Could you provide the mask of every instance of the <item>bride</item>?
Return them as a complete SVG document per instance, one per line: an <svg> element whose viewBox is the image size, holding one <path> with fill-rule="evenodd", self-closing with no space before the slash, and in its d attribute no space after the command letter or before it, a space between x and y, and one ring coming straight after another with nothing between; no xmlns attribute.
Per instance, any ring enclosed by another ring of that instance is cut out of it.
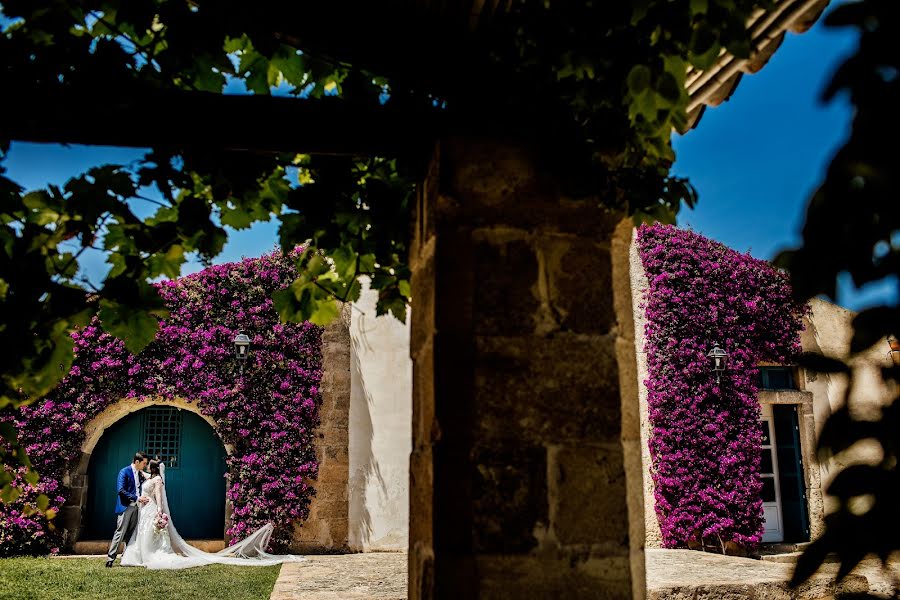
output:
<svg viewBox="0 0 900 600"><path fill-rule="evenodd" d="M273 555L265 552L274 529L271 524L267 524L251 534L243 540L216 553L207 553L191 546L179 535L170 516L165 489L165 466L160 460L150 460L149 465L149 477L142 485L141 492L151 500L139 509L138 524L127 544L120 563L124 566L143 566L150 569L181 569L210 564L228 564L244 566L267 566L292 561L303 561L302 557L291 555Z"/></svg>

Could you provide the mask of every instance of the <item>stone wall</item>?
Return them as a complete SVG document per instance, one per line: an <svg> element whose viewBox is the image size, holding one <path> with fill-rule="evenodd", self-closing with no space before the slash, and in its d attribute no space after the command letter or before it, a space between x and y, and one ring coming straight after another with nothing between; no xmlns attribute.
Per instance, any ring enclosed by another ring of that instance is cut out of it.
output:
<svg viewBox="0 0 900 600"><path fill-rule="evenodd" d="M510 143L465 139L443 140L419 193L412 262L414 307L411 335L413 366L413 448L411 460L409 598L644 598L643 527L637 391L628 256L631 227L617 214L603 211L598 200L578 201L565 197L552 174L542 171L537 153Z"/></svg>
<svg viewBox="0 0 900 600"><path fill-rule="evenodd" d="M322 337L323 373L321 385L322 403L320 409L321 423L318 432L318 455L320 466L319 476L314 485L317 492L311 503L310 517L303 523L296 526L291 550L300 553L341 552L349 551L349 421L351 386L350 305L343 309L342 317L327 327ZM124 399L111 405L86 425L81 459L64 478L63 483L71 489L71 494L59 516L59 523L66 531L66 543L70 546L79 540L89 483L87 473L93 450L105 430L124 417L138 410L156 405L172 406L198 414L215 429L215 424L210 417L202 414L196 404L182 399L168 400L146 400ZM231 502L223 498L226 503L226 521L231 513ZM226 452L231 453L231 448L226 444Z"/></svg>
<svg viewBox="0 0 900 600"><path fill-rule="evenodd" d="M409 457L411 446L411 388L412 366L409 354L409 316L405 325L390 315L376 316L377 292L369 290L365 281L361 297L353 306L350 329L351 349L351 383L349 444L350 456L350 474L349 541L351 549L362 551L406 550L408 546L409 501Z"/></svg>
<svg viewBox="0 0 900 600"><path fill-rule="evenodd" d="M320 426L317 432L317 454L320 466L308 519L295 527L291 551L299 553L327 553L357 550L403 550L408 545L408 465L410 441L410 372L408 328L391 317L374 318L374 300L369 293L361 306L373 316L368 322L357 317L351 346L351 306L346 304L340 318L326 328L322 336L323 372L321 386ZM202 414L196 404L185 400L143 400L124 399L113 404L86 425L81 459L63 479L72 492L57 521L67 532L67 545L78 542L87 497L88 467L93 450L106 429L122 418L138 410L155 405L175 406L198 414L215 429L215 424L210 417ZM351 461L355 472L353 495L349 486ZM354 422L351 426L351 395L355 398ZM226 519L231 515L231 502L226 500ZM354 461L350 457L351 437L354 445Z"/></svg>
<svg viewBox="0 0 900 600"><path fill-rule="evenodd" d="M321 383L320 425L317 432L317 456L319 463L319 475L314 485L316 493L311 502L309 518L301 524L296 525L290 551L299 553L345 552L349 550L349 422L351 387L350 314L351 305L345 305L339 318L325 328L322 338L323 373Z"/></svg>
<svg viewBox="0 0 900 600"><path fill-rule="evenodd" d="M799 369L799 391L760 391L760 404L790 404L798 407L802 460L806 489L811 539L816 539L824 530L824 517L829 508L823 491L836 471L848 464L875 461L881 454L877 447L863 445L824 464L818 462L815 451L817 435L829 415L843 403L849 381L845 374L818 374ZM648 286L636 243L632 243L630 250L632 301L637 355L637 381L639 386L641 444L644 476L643 485L644 510L647 548L659 548L663 544L656 514L651 473L652 466L648 443L651 430L648 418L646 380L648 373L644 342L645 315L641 305L644 292ZM801 344L804 351L815 352L847 360L852 336L852 320L856 313L820 299L812 299L810 316L804 320L804 329L801 333ZM894 397L896 390L881 379L880 369L892 365L887 340L850 359L855 377L852 398L856 411L873 416L875 411Z"/></svg>
<svg viewBox="0 0 900 600"><path fill-rule="evenodd" d="M893 365L887 340L881 340L870 348L850 358L850 343L853 334L852 321L856 313L826 301L815 299L810 302L811 312L801 337L804 350L820 353L832 357L849 360L853 376L853 387L850 394L850 406L854 414L866 418L878 418L881 407L887 405L897 394L896 384L885 382L881 375L881 369ZM815 426L818 433L831 413L843 405L850 381L846 374L823 374L801 370L800 382L801 388L812 393ZM821 465L821 487L825 490L836 473L845 466L858 463L874 463L881 459L881 448L876 444L860 444ZM824 510L827 514L833 508L825 498Z"/></svg>
<svg viewBox="0 0 900 600"><path fill-rule="evenodd" d="M649 451L649 439L652 428L649 422L647 400L647 390L644 383L649 376L646 357L644 331L646 320L642 305L644 292L649 288L636 243L632 243L630 251L632 298L637 356L640 409L642 455L644 475L644 507L647 548L662 548L662 538L655 508L654 489L652 477L652 462ZM790 404L798 407L801 442L801 452L806 489L811 539L821 535L824 528L823 495L819 464L815 455L817 426L818 421L814 409L816 394L806 391L801 383L801 391L761 391L759 395L760 404ZM807 333L800 335L804 350L815 350L810 344L809 327L807 322ZM824 397L819 393L819 404Z"/></svg>

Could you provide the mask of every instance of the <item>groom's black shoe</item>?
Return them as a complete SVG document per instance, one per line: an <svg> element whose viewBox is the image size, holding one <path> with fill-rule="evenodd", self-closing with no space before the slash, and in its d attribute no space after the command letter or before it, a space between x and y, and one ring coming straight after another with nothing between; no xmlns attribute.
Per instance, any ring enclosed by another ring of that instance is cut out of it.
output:
<svg viewBox="0 0 900 600"><path fill-rule="evenodd" d="M111 568L113 566L114 562L113 560L108 560L105 565L107 568Z"/></svg>

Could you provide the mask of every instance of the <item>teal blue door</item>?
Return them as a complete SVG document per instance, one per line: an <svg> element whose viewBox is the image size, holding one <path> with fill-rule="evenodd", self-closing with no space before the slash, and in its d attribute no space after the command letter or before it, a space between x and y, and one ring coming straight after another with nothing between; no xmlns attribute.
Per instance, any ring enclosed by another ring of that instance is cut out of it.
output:
<svg viewBox="0 0 900 600"><path fill-rule="evenodd" d="M160 456L166 464L166 490L173 521L181 535L187 539L222 539L224 530L225 506L225 453L223 445L207 422L192 412L164 406L153 406L139 411L122 419L106 430L92 453L88 474L88 495L82 539L107 539L112 537L115 526L116 475L121 468L130 464L135 450L143 450L151 456Z"/></svg>

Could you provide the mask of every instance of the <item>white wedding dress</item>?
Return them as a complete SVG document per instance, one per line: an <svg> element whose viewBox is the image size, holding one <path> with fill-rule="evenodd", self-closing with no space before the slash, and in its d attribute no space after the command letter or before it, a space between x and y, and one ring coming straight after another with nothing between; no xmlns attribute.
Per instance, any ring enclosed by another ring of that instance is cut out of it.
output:
<svg viewBox="0 0 900 600"><path fill-rule="evenodd" d="M303 557L292 555L275 555L265 552L273 531L273 526L268 523L241 541L216 553L207 553L191 546L178 534L166 498L163 466L160 476L146 480L142 486L142 495L151 499L147 504L139 508L138 524L127 544L121 560L122 566L141 566L151 569L182 569L211 564L227 564L243 566L267 566L287 562L304 561ZM155 521L160 510L169 516L168 526L163 530L155 528Z"/></svg>

